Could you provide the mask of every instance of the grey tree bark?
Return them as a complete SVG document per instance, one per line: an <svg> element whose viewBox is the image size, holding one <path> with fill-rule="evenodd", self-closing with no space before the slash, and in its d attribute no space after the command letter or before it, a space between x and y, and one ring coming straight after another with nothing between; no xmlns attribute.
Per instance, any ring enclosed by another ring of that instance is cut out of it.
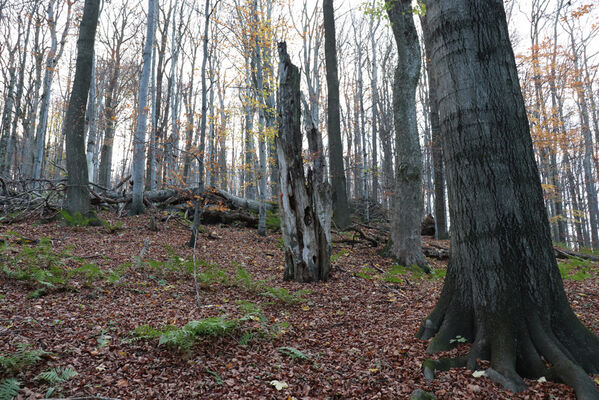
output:
<svg viewBox="0 0 599 400"><path fill-rule="evenodd" d="M195 194L198 196L203 193L205 184L204 177L204 158L206 133L208 104L207 96L208 92L206 72L209 54L208 49L210 18L215 9L210 6L211 0L205 0L205 12L203 46L203 55L201 69L202 105L202 110L200 126L200 143L199 152L200 156L198 160L198 192ZM201 203L197 198L194 203L194 221L188 246L192 247L195 246L200 225L201 213Z"/></svg>
<svg viewBox="0 0 599 400"><path fill-rule="evenodd" d="M393 254L401 265L409 266L417 265L427 271L427 262L422 252L421 239L421 224L423 211L422 194L422 165L416 114L416 90L420 74L421 56L410 0L393 0L388 11L398 51L398 64L396 69L393 93L393 105L396 136L395 140L397 157L395 191L391 234Z"/></svg>
<svg viewBox="0 0 599 400"><path fill-rule="evenodd" d="M83 14L79 28L79 37L77 45L77 55L76 68L72 91L66 116L63 127L66 140L67 164L67 194L66 207L68 212L72 215L78 212L85 216L90 215L90 201L88 183L87 161L85 151L85 141L84 132L86 108L91 80L96 30L98 21L100 0L85 0Z"/></svg>
<svg viewBox="0 0 599 400"><path fill-rule="evenodd" d="M171 135L166 144L166 154L167 182L171 185L176 185L178 181L178 167L177 169L179 133L177 98L176 82L178 82L176 75L176 69L178 61L180 42L176 35L177 29L177 18L178 0L175 0L173 12L173 22L171 36L171 75L172 87L170 95L171 117ZM183 13L182 9L178 12Z"/></svg>
<svg viewBox="0 0 599 400"><path fill-rule="evenodd" d="M33 52L35 60L35 76L33 85L29 93L30 103L28 107L28 116L24 125L25 134L22 158L24 161L24 174L27 176L33 176L33 163L35 155L35 143L34 139L36 124L36 115L38 110L40 97L39 93L41 86L42 79L43 57L42 45L40 35L42 20L40 15L36 13L35 22L36 26L35 30Z"/></svg>
<svg viewBox="0 0 599 400"><path fill-rule="evenodd" d="M379 190L378 152L378 144L377 140L379 112L378 107L378 58L376 36L376 32L380 24L380 18L375 25L374 20L374 16L371 16L369 27L372 51L372 79L371 83L372 99L372 166L372 198L375 205L378 204ZM375 0L373 0L373 5L375 4Z"/></svg>
<svg viewBox="0 0 599 400"><path fill-rule="evenodd" d="M329 222L331 208L328 194L325 190L328 186L322 170L316 171L309 170L307 180L304 174L304 166L302 152L300 76L298 68L291 63L285 43L279 43L279 101L278 110L279 134L276 139L281 195L279 200L282 232L284 240L286 265L283 279L305 282L327 281L330 270L330 232L327 232L327 218ZM320 183L314 176L322 176Z"/></svg>
<svg viewBox="0 0 599 400"><path fill-rule="evenodd" d="M581 123L581 127L584 144L583 169L584 173L584 186L586 191L590 229L591 245L594 249L599 248L599 202L597 197L596 176L593 172L592 167L592 161L594 160L593 141L591 130L587 98L585 90L575 90L577 93L577 105ZM571 43L572 59L574 66L574 72L578 80L582 82L584 80L574 35L574 29L570 28L569 34Z"/></svg>
<svg viewBox="0 0 599 400"><path fill-rule="evenodd" d="M14 103L15 110L11 128L6 147L6 154L4 159L4 163L0 163L0 174L9 174L12 166L16 167L13 163L13 159L17 152L17 130L19 120L23 121L25 118L25 107L22 100L24 89L24 81L28 55L29 51L29 42L33 18L29 16L24 41L22 45L22 51L20 55L20 62L18 78L16 85L16 91ZM38 1L34 1L28 12L32 15L36 12L39 6ZM20 44L21 33L19 33L17 43Z"/></svg>
<svg viewBox="0 0 599 400"><path fill-rule="evenodd" d="M447 174L452 225L451 254L444 287L436 307L422 324L417 336L430 340L428 352L450 349L450 340L458 335L474 342L465 363L470 369L477 368L477 359L490 359L490 367L485 374L513 392L522 391L526 386L521 377L559 379L575 388L578 399L598 399L599 395L593 381L585 374L599 372L599 339L583 326L569 306L553 250L545 205L513 52L511 48L503 3L499 0L446 0L427 2L428 42L431 46L433 70L438 84L439 113Z"/></svg>
<svg viewBox="0 0 599 400"><path fill-rule="evenodd" d="M139 87L137 114L137 122L134 140L133 165L133 194L130 212L133 215L138 215L144 212L143 196L146 135L148 109L147 105L148 91L151 69L152 50L154 42L156 4L156 0L148 0L148 11L147 30L143 54L143 64Z"/></svg>
<svg viewBox="0 0 599 400"><path fill-rule="evenodd" d="M45 143L47 123L51 96L51 90L55 69L63 53L71 20L71 11L72 3L67 1L67 14L65 26L59 44L56 29L56 17L54 11L55 0L51 0L48 9L47 17L51 35L51 46L47 56L43 84L43 91L39 115L39 120L35 138L35 150L33 164L33 177L37 179L41 179L43 160L44 162Z"/></svg>
<svg viewBox="0 0 599 400"><path fill-rule="evenodd" d="M351 223L346 183L345 170L343 160L343 147L341 139L339 94L339 84L337 60L335 21L334 13L333 0L323 0L324 29L325 33L325 49L326 75L328 91L328 108L327 121L329 145L330 169L332 188L333 216L336 225L341 229L349 227Z"/></svg>
<svg viewBox="0 0 599 400"><path fill-rule="evenodd" d="M443 163L442 142L442 138L440 133L437 92L438 88L430 61L431 57L429 49L430 44L425 42L426 66L428 75L429 105L432 140L431 150L432 158L434 188L435 232L435 237L440 240L448 238L446 209L445 192L445 176ZM428 26L425 18L421 18L421 24L424 32L428 30ZM425 37L430 39L430 34L426 34Z"/></svg>
<svg viewBox="0 0 599 400"><path fill-rule="evenodd" d="M92 63L92 72L87 109L86 126L87 145L86 150L86 154L88 173L88 178L89 182L93 182L94 176L94 165L96 149L98 113L99 109L98 98L102 99L98 94L97 89L98 85L97 84L96 61L94 56Z"/></svg>

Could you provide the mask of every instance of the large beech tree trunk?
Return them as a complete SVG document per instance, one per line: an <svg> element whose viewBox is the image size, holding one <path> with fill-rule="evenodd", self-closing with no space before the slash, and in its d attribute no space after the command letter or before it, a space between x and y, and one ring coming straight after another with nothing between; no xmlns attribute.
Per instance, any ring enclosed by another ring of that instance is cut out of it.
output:
<svg viewBox="0 0 599 400"><path fill-rule="evenodd" d="M433 338L428 347L429 352L448 349L452 338L460 335L474 342L467 361L468 368L475 368L477 358L490 359L491 367L486 374L513 392L523 390L525 385L521 377L559 379L574 387L579 399L598 399L599 395L593 381L585 374L599 372L599 339L583 326L570 308L553 252L548 221L525 108L519 84L514 56L510 44L504 8L502 0L445 0L427 2L427 41L430 45L433 70L438 86L439 112L447 175L452 226L451 247L452 251L445 284L437 306L421 326L418 336L423 339Z"/></svg>
<svg viewBox="0 0 599 400"><path fill-rule="evenodd" d="M87 216L90 211L90 201L88 181L87 161L85 151L85 139L84 134L86 107L91 81L96 29L97 28L100 0L85 0L83 15L79 28L79 37L77 45L78 54L77 55L76 68L72 91L63 127L63 131L66 138L67 164L68 179L66 207L69 213L73 214L77 212Z"/></svg>
<svg viewBox="0 0 599 400"><path fill-rule="evenodd" d="M394 120L396 131L396 151L398 155L398 162L396 166L396 175L393 216L391 233L393 254L401 265L410 266L415 264L427 270L427 262L422 252L421 237L421 225L423 212L422 195L422 158L418 135L416 108L416 91L421 69L420 52L417 34L414 23L410 0L394 0L390 4L388 11L398 51L398 63L395 74L393 93L393 102Z"/></svg>
<svg viewBox="0 0 599 400"><path fill-rule="evenodd" d="M278 109L279 125L279 134L276 138L277 154L279 164L281 224L285 246L286 266L283 279L302 282L327 281L330 270L330 233L326 231L330 226L331 205L328 194L328 185L321 169L322 159L316 163L315 171L309 170L307 180L304 174L302 152L300 77L298 68L291 63L285 43L279 43L280 70L279 103ZM313 131L310 138L311 147L317 146Z"/></svg>

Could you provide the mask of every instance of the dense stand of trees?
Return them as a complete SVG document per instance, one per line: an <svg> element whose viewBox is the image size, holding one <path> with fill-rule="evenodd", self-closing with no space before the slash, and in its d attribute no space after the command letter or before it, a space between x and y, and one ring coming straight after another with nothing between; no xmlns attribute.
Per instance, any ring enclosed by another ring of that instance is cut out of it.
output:
<svg viewBox="0 0 599 400"><path fill-rule="evenodd" d="M262 0L223 0L209 6L210 19L205 19L206 8L190 1L158 1L151 52L142 59L148 24L147 5L121 0L101 9L85 125L85 141L90 181L108 190L135 172L138 181L141 171L145 190L173 186L194 185L201 178L206 185L217 187L251 199L275 199L279 193L274 142L276 74L273 61L277 39L288 39L291 56L300 62L302 92L313 120L323 136L327 173L332 180L335 225L348 226L346 202L367 221L393 209L393 198L405 186L395 187L402 146L398 148L393 105L394 70L397 63L396 45L380 1L365 2L348 13L335 13L334 5ZM582 2L536 0L517 6L508 1L508 18L514 26L526 21L531 29L513 29L512 40L518 50L517 59L554 241L577 246L599 246L599 212L597 189L599 120L597 106L596 6ZM39 0L6 5L0 24L3 31L0 88L0 172L10 179L58 179L65 176L66 152L63 125L75 67L75 28L82 12L82 3L62 0ZM416 92L417 127L421 154L421 197L424 214L434 214L439 237L445 237L448 225L445 181L435 99L437 83L430 73L425 43L420 43L422 71ZM146 166L141 170L133 154L143 157ZM147 91L139 90L142 78Z"/></svg>
<svg viewBox="0 0 599 400"><path fill-rule="evenodd" d="M257 202L259 235L266 235L267 201L279 201L287 262L285 278L304 282L328 279L331 225L342 230L351 226L350 209L366 223L373 219L390 221L393 255L403 264L426 266L420 243L420 223L424 214L435 214L437 236L444 239L451 232L452 256L442 297L418 334L433 339L428 350L445 350L457 334L474 342L467 365L474 369L477 358L492 358L488 375L515 392L523 387L522 377L555 377L573 386L580 398L597 398L596 388L585 373L598 371L598 339L582 326L568 305L552 250L551 240L577 247L599 248L599 201L596 194L599 169L599 133L597 39L599 7L582 1L548 0L513 1L475 0L413 2L409 0L370 1L341 14L332 0L318 4L269 0L151 0L142 5L128 0L113 1L101 10L100 1L36 0L4 4L0 10L0 173L6 196L6 182L31 181L42 195L45 183L66 180L66 210L90 215L90 189L107 192L133 184L132 214L144 213L143 190L185 187L195 189L195 217L190 245L195 245L204 188L216 188Z"/></svg>

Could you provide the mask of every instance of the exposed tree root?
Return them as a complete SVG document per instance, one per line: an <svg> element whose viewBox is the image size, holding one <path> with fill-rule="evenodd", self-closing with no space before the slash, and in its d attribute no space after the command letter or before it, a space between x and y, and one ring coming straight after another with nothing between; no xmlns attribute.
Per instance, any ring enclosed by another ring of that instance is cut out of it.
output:
<svg viewBox="0 0 599 400"><path fill-rule="evenodd" d="M432 339L427 349L429 353L447 350L455 346L455 337L460 336L473 343L469 353L466 357L453 360L442 359L434 361L428 359L423 365L426 379L432 379L435 370L444 370L449 366L465 366L472 370L477 369L477 359L489 359L492 366L485 372L486 376L514 393L520 392L526 389L523 377L534 379L542 377L567 384L574 389L579 400L599 400L599 393L594 382L587 374L599 372L599 339L580 323L569 307L545 312L531 305L523 306L521 311L507 319L498 318L488 314L475 317L474 309L468 312L459 306L459 297L451 295L448 283L445 287L437 306L421 326L416 336L422 339ZM454 275L447 279L455 279Z"/></svg>

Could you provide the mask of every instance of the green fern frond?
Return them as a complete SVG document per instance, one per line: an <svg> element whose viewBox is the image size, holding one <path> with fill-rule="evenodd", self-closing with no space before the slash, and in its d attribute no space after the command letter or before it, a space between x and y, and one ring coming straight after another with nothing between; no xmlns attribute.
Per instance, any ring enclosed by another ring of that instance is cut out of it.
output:
<svg viewBox="0 0 599 400"><path fill-rule="evenodd" d="M204 336L208 335L217 336L221 336L226 334L233 330L236 326L237 322L233 320L227 320L223 317L216 317L212 318L206 318L196 321L191 321L182 328L187 330L198 336Z"/></svg>
<svg viewBox="0 0 599 400"><path fill-rule="evenodd" d="M283 354L292 358L302 360L309 360L310 356L297 349L293 347L288 347L284 346L286 347L279 347L278 351L282 354Z"/></svg>
<svg viewBox="0 0 599 400"><path fill-rule="evenodd" d="M145 324L140 326L136 326L132 334L136 340L144 339L151 339L160 337L162 331L155 328L147 324Z"/></svg>
<svg viewBox="0 0 599 400"><path fill-rule="evenodd" d="M27 343L17 344L17 351L11 354L0 356L0 365L1 369L8 373L17 372L24 368L35 364L41 360L44 356L52 354L48 352L40 349L30 350L31 345Z"/></svg>
<svg viewBox="0 0 599 400"><path fill-rule="evenodd" d="M20 389L20 383L15 379L6 379L0 383L0 400L11 400L16 397Z"/></svg>
<svg viewBox="0 0 599 400"><path fill-rule="evenodd" d="M69 367L58 367L38 374L34 379L38 380L42 380L51 385L55 385L66 381L79 374L75 370Z"/></svg>

